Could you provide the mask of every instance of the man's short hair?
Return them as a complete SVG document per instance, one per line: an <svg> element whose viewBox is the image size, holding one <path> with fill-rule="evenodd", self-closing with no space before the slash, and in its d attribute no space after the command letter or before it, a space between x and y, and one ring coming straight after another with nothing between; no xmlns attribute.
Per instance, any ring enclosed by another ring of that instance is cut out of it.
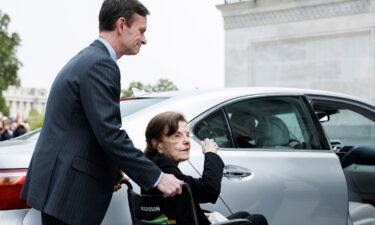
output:
<svg viewBox="0 0 375 225"><path fill-rule="evenodd" d="M133 24L133 15L136 13L142 16L148 16L149 12L143 4L136 0L105 0L102 5L99 15L99 31L110 31L114 30L116 22L120 17L124 17L126 20L126 25L129 27Z"/></svg>

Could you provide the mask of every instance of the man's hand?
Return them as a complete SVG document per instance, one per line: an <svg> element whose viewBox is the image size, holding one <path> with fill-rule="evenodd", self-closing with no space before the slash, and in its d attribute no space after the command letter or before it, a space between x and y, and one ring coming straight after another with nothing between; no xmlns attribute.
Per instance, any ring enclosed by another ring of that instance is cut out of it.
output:
<svg viewBox="0 0 375 225"><path fill-rule="evenodd" d="M127 181L129 181L130 178L129 177L125 175L121 180L119 183L114 186L113 191L116 192L121 189L121 184Z"/></svg>
<svg viewBox="0 0 375 225"><path fill-rule="evenodd" d="M182 190L182 185L183 181L180 180L175 177L174 175L170 174L163 174L157 186L157 189L162 192L164 197L168 197L173 196L176 194L181 194Z"/></svg>

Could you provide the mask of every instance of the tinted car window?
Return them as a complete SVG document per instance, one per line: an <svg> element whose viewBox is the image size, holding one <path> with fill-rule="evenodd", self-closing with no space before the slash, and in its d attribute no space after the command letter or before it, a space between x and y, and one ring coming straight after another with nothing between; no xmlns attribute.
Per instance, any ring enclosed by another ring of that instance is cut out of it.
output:
<svg viewBox="0 0 375 225"><path fill-rule="evenodd" d="M167 99L168 98L127 98L120 101L120 103L121 117L125 117L130 115L142 109L160 102Z"/></svg>
<svg viewBox="0 0 375 225"><path fill-rule="evenodd" d="M306 110L302 101L299 97L267 97L263 98L257 98L240 101L227 106L225 108L236 146L236 147L241 148L292 149L320 149L320 145L314 127L307 110Z"/></svg>
<svg viewBox="0 0 375 225"><path fill-rule="evenodd" d="M200 139L201 140L208 138L213 139L219 146L220 147L225 148L229 148L233 147L233 144L231 140L229 130L222 110L220 110L208 116L200 121L194 126L193 131L194 135Z"/></svg>

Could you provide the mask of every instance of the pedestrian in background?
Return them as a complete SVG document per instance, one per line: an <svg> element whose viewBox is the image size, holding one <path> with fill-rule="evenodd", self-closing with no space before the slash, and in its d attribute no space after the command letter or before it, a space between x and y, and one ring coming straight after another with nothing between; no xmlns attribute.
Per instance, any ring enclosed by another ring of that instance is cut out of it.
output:
<svg viewBox="0 0 375 225"><path fill-rule="evenodd" d="M16 119L12 124L13 131L14 130L15 130L19 127L17 126L21 126L22 125L28 132L30 129L30 125L24 120L24 116L23 113L18 113L16 117Z"/></svg>
<svg viewBox="0 0 375 225"><path fill-rule="evenodd" d="M10 119L7 117L3 117L2 120L2 127L0 131L1 139L1 141L9 140L9 139L13 138L13 128L12 130Z"/></svg>
<svg viewBox="0 0 375 225"><path fill-rule="evenodd" d="M30 126L24 119L24 117L22 113L18 113L16 119L12 124L12 128L14 132L13 137L17 137L22 135L30 131Z"/></svg>
<svg viewBox="0 0 375 225"><path fill-rule="evenodd" d="M122 170L143 189L148 190L156 186L166 197L181 193L181 181L169 174L163 174L159 168L144 156L142 152L134 147L126 132L122 128L119 101L121 92L120 83L120 69L115 61L124 55L137 55L142 45L146 44L145 33L147 26L147 19L148 11L138 0L104 0L99 15L99 38L69 61L58 74L51 88L46 108L45 119L29 168L24 186L22 191L21 198L27 200L28 205L40 211L43 225L52 224L91 225L100 224L108 208L114 189L116 176L118 169Z"/></svg>

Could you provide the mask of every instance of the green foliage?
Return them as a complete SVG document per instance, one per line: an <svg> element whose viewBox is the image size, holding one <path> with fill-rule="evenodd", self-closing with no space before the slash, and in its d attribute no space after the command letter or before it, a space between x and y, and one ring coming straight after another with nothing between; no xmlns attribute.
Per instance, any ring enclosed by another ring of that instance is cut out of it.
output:
<svg viewBox="0 0 375 225"><path fill-rule="evenodd" d="M136 89L141 91L150 92L152 89L151 85L145 85L140 82L136 81L134 81L130 83L128 88L126 90L122 90L123 97L131 97L133 94L133 90Z"/></svg>
<svg viewBox="0 0 375 225"><path fill-rule="evenodd" d="M2 112L3 116L5 116L9 117L9 109L6 105L6 103L5 99L1 94L0 97L0 111Z"/></svg>
<svg viewBox="0 0 375 225"><path fill-rule="evenodd" d="M0 10L0 97L1 95L0 102L0 111L5 115L9 114L9 110L5 103L4 99L2 97L2 91L6 90L9 85L14 85L19 86L20 82L17 73L22 64L16 57L16 49L20 44L20 39L18 33L8 33L8 26L10 22L10 18L7 14L3 14Z"/></svg>
<svg viewBox="0 0 375 225"><path fill-rule="evenodd" d="M174 82L167 80L169 79L159 79L157 84L152 87L152 92L160 92L169 91L178 90L177 86L172 83Z"/></svg>
<svg viewBox="0 0 375 225"><path fill-rule="evenodd" d="M162 92L167 91L178 90L177 86L172 83L174 82L167 80L169 79L159 79L157 83L154 85L149 84L145 85L140 82L131 82L126 90L122 90L122 97L130 97L134 95L133 90L136 89L140 91L149 92Z"/></svg>
<svg viewBox="0 0 375 225"><path fill-rule="evenodd" d="M44 116L35 109L31 109L29 113L29 118L28 116L27 120L30 125L31 130L34 130L39 128L42 127L44 120Z"/></svg>

